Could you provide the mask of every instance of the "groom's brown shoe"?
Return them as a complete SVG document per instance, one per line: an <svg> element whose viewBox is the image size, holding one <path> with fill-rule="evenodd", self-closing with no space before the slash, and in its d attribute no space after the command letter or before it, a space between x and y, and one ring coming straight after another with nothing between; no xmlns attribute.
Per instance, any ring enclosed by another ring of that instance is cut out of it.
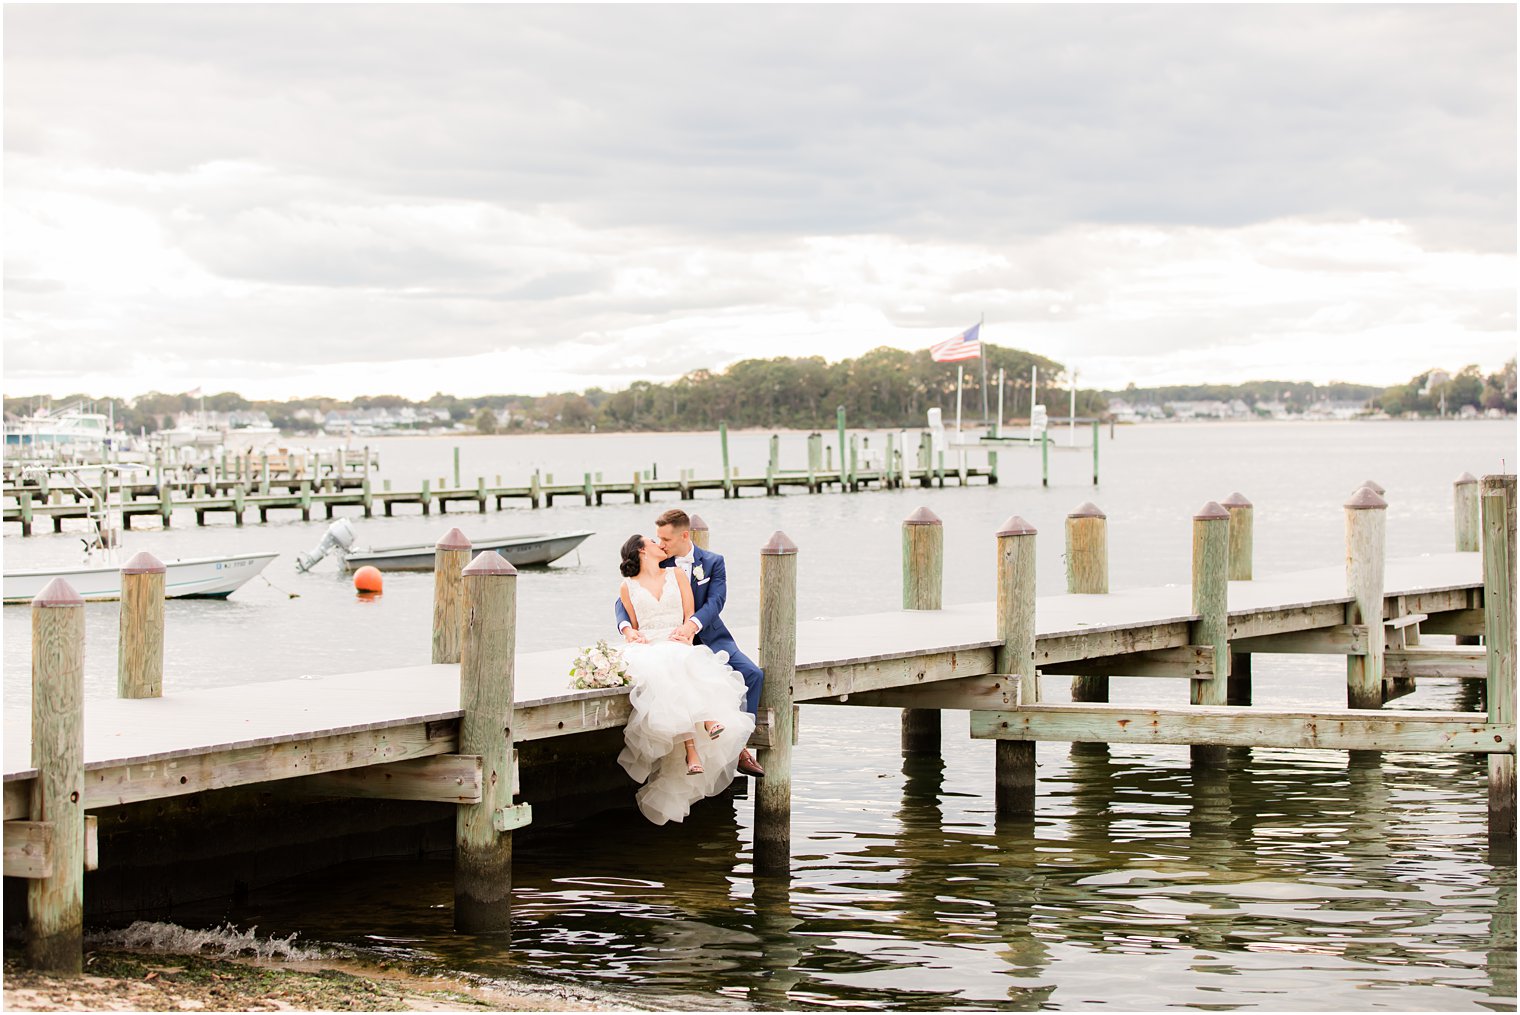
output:
<svg viewBox="0 0 1520 1015"><path fill-rule="evenodd" d="M749 750L745 748L738 757L737 768L740 773L762 779L765 775L763 767L757 762Z"/></svg>

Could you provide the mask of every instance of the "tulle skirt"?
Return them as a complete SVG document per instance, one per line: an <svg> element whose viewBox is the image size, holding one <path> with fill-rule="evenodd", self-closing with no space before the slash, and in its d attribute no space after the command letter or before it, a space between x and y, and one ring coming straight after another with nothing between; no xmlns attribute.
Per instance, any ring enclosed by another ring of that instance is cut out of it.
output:
<svg viewBox="0 0 1520 1015"><path fill-rule="evenodd" d="M754 718L743 710L746 690L741 676L727 665L727 653L716 653L704 646L655 639L649 644L631 644L621 647L633 682L629 694L632 712L625 729L625 746L617 760L634 780L645 783L635 796L641 812L655 824L684 820L694 802L725 789L736 776L737 760L754 729ZM688 776L684 741L693 739L705 774ZM725 727L718 739L711 739L702 722L719 722Z"/></svg>

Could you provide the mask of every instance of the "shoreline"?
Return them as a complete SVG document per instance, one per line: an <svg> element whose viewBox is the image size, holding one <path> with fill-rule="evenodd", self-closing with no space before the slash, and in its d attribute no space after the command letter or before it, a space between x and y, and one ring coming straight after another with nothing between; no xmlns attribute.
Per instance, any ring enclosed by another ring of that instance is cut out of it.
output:
<svg viewBox="0 0 1520 1015"><path fill-rule="evenodd" d="M455 972L431 972L409 963L376 961L345 953L323 958L276 959L119 948L87 948L84 973L76 977L39 973L26 969L18 959L7 955L4 967L3 1008L18 1011L154 1011L177 1010L240 1011L307 1010L354 1011L612 1011L649 1010L623 997L526 975L493 979Z"/></svg>

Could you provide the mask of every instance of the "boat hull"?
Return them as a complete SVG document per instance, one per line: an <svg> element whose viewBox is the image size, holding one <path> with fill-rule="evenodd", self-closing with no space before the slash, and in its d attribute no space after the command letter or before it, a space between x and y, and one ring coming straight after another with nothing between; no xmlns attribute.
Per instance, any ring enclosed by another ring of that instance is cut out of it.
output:
<svg viewBox="0 0 1520 1015"><path fill-rule="evenodd" d="M483 539L472 543L472 552L495 550L516 567L546 565L570 552L593 533L589 531L535 534L523 536ZM373 548L351 552L345 556L344 568L352 571L364 566L373 566L383 571L433 571L436 549L432 543L405 546Z"/></svg>
<svg viewBox="0 0 1520 1015"><path fill-rule="evenodd" d="M165 598L225 598L259 573L279 554L270 552L166 561ZM82 567L6 572L3 577L3 597L6 604L30 602L51 580L61 577L88 602L120 599L121 579L119 566L84 566Z"/></svg>

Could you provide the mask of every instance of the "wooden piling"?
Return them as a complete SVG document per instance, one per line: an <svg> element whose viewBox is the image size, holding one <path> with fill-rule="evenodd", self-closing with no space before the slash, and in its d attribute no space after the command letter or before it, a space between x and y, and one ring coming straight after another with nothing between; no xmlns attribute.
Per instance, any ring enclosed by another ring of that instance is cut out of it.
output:
<svg viewBox="0 0 1520 1015"><path fill-rule="evenodd" d="M1100 432L1100 421L1094 417L1092 421L1092 465L1093 469L1092 478L1093 485L1099 485L1099 454Z"/></svg>
<svg viewBox="0 0 1520 1015"><path fill-rule="evenodd" d="M1228 594L1229 512L1220 504L1210 501L1193 518L1192 557L1192 610L1201 618L1190 626L1190 644L1211 646L1213 650L1213 675L1209 680L1190 680L1190 704L1208 706L1228 704ZM1223 765L1227 748L1213 745L1193 745L1190 749L1194 765L1210 766Z"/></svg>
<svg viewBox="0 0 1520 1015"><path fill-rule="evenodd" d="M1086 502L1068 515L1065 524L1065 547L1067 592L1071 594L1106 594L1109 590L1106 515L1094 504ZM1070 694L1074 702L1109 702L1109 678L1105 675L1081 675L1072 678Z"/></svg>
<svg viewBox="0 0 1520 1015"><path fill-rule="evenodd" d="M847 478L846 410L844 405L836 406L836 424L839 455L838 459L840 487L841 491L849 490Z"/></svg>
<svg viewBox="0 0 1520 1015"><path fill-rule="evenodd" d="M1229 552L1228 579L1232 581L1253 580L1254 532L1254 506L1240 492L1234 492L1221 503L1229 513ZM1230 658L1227 697L1227 704L1243 706L1251 704L1253 695L1252 676L1252 656L1248 653L1232 653Z"/></svg>
<svg viewBox="0 0 1520 1015"><path fill-rule="evenodd" d="M162 695L165 586L166 566L145 550L135 555L121 569L121 593L119 622L118 698L156 698Z"/></svg>
<svg viewBox="0 0 1520 1015"><path fill-rule="evenodd" d="M690 530L692 541L695 546L705 549L709 549L709 540L710 534L708 524L698 515L692 513L689 517Z"/></svg>
<svg viewBox="0 0 1520 1015"><path fill-rule="evenodd" d="M1043 429L1041 433L1042 486L1049 487L1049 436L1048 429Z"/></svg>
<svg viewBox="0 0 1520 1015"><path fill-rule="evenodd" d="M796 654L796 628L797 546L783 533L778 530L761 550L759 662L765 674L760 705L774 716L775 727L770 748L759 748L759 759L767 775L757 781L754 822L754 868L757 873L790 873L791 764L793 723L793 688Z"/></svg>
<svg viewBox="0 0 1520 1015"><path fill-rule="evenodd" d="M1485 685L1489 724L1513 724L1515 720L1516 669L1516 475L1512 474L1484 476L1481 486L1481 517L1483 529L1484 607L1487 672ZM1489 835L1492 840L1514 840L1516 833L1515 755L1511 753L1489 755Z"/></svg>
<svg viewBox="0 0 1520 1015"><path fill-rule="evenodd" d="M432 632L432 663L459 663L460 659L463 623L463 570L471 558L471 542L458 528L452 528L435 546L433 617Z"/></svg>
<svg viewBox="0 0 1520 1015"><path fill-rule="evenodd" d="M1478 479L1470 473L1465 472L1454 481L1455 550L1459 552L1476 552L1480 550L1482 526L1480 515L1480 496Z"/></svg>
<svg viewBox="0 0 1520 1015"><path fill-rule="evenodd" d="M32 781L28 819L51 826L51 876L27 880L28 932L25 954L31 967L43 971L78 975L82 970L83 877L85 862L85 843L82 704L85 625L82 598L62 578L52 580L32 602L32 764L38 774Z"/></svg>
<svg viewBox="0 0 1520 1015"><path fill-rule="evenodd" d="M1040 698L1035 666L1035 563L1035 528L1017 515L1007 520L997 534L997 568L996 615L998 646L995 665L998 672L1019 675L1019 704L1033 704ZM998 818L1033 816L1035 805L1035 742L999 739L995 751L995 810Z"/></svg>
<svg viewBox="0 0 1520 1015"><path fill-rule="evenodd" d="M1346 559L1347 591L1354 601L1347 607L1347 623L1366 630L1366 655L1347 655L1347 701L1350 708L1377 709L1384 701L1383 686L1384 662L1383 602L1386 525L1386 503L1371 485L1363 485L1345 504Z"/></svg>
<svg viewBox="0 0 1520 1015"><path fill-rule="evenodd" d="M943 527L941 519L926 507L921 507L902 522L902 605L904 610L940 610L942 606L943 566ZM901 750L905 753L939 753L941 749L941 715L939 709L905 708L901 714Z"/></svg>
<svg viewBox="0 0 1520 1015"><path fill-rule="evenodd" d="M728 498L734 495L730 465L727 425L725 421L720 421L719 426L722 466L723 497Z"/></svg>
<svg viewBox="0 0 1520 1015"><path fill-rule="evenodd" d="M462 573L464 618L460 658L460 709L459 754L482 757L482 795L479 803L457 805L455 884L455 930L475 934L506 934L510 933L512 829L523 822L514 819L513 698L515 667L516 569L495 551L481 552Z"/></svg>

